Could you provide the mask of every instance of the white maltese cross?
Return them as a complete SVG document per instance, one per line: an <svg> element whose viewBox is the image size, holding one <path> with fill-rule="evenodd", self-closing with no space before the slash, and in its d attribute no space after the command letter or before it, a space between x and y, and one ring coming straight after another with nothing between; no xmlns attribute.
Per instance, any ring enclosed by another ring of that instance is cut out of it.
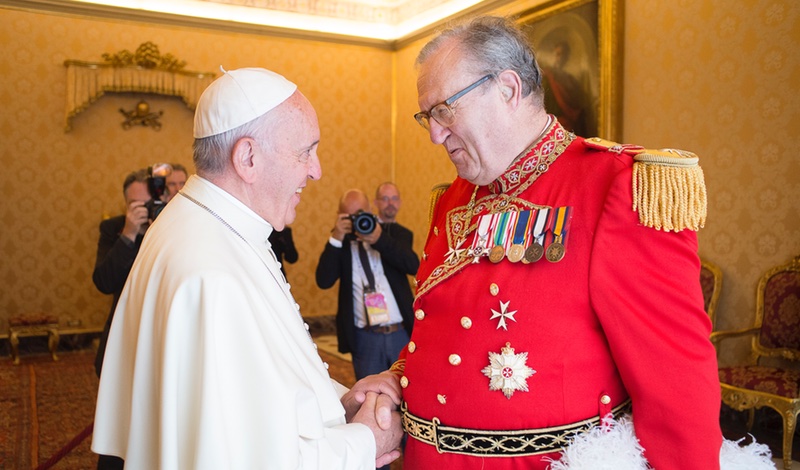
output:
<svg viewBox="0 0 800 470"><path fill-rule="evenodd" d="M510 301L504 302L500 301L500 310L499 312L493 309L492 310L492 315L490 319L500 318L496 329L502 328L507 331L506 319L508 319L516 322L514 316L517 311L507 311L508 306L510 303Z"/></svg>

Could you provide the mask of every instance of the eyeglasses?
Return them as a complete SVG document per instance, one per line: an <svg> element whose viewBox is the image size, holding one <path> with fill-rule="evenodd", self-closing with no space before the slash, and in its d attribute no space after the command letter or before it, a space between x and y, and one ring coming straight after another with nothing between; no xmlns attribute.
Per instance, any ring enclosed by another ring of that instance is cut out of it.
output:
<svg viewBox="0 0 800 470"><path fill-rule="evenodd" d="M452 96L444 101L435 105L427 112L420 112L415 114L414 117L419 124L427 130L430 130L430 119L433 118L442 126L447 127L451 125L455 122L455 111L452 107L453 103L494 76L494 74L488 74Z"/></svg>

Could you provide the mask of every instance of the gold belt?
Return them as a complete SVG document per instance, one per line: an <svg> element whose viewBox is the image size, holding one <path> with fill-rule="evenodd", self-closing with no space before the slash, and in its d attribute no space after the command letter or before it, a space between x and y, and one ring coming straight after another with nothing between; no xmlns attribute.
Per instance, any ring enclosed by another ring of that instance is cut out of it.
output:
<svg viewBox="0 0 800 470"><path fill-rule="evenodd" d="M418 417L408 412L406 402L402 403L403 416L402 421L404 430L409 436L427 444L434 445L439 453L451 453L492 457L525 456L556 452L567 446L573 438L600 423L600 416L573 423L549 428L498 431L461 428L442 425L439 419L435 417L430 421ZM611 414L617 419L630 410L630 399L612 409Z"/></svg>

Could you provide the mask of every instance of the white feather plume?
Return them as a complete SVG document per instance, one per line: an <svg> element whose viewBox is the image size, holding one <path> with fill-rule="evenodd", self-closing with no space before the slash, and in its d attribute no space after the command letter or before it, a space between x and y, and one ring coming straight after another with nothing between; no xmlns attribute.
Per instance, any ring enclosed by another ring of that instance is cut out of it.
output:
<svg viewBox="0 0 800 470"><path fill-rule="evenodd" d="M636 437L631 417L627 415L622 417L617 421L609 414L603 419L601 424L578 436L567 447L563 449L559 460L550 460L551 464L548 470L652 470L643 455L644 450ZM737 441L724 440L720 452L720 470L775 470L776 466L771 459L771 452L768 446L755 442L745 446L739 445L744 439Z"/></svg>

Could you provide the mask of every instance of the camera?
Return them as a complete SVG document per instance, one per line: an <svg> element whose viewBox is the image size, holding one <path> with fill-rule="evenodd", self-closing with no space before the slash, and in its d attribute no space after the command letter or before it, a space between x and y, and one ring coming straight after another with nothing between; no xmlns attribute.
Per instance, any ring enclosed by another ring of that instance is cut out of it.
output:
<svg viewBox="0 0 800 470"><path fill-rule="evenodd" d="M166 177L172 173L172 165L165 163L158 163L148 167L148 172L147 185L149 194L151 198L145 205L148 210L148 218L154 221L164 208L166 203L163 199L166 189Z"/></svg>
<svg viewBox="0 0 800 470"><path fill-rule="evenodd" d="M349 216L352 223L354 233L365 235L371 234L376 228L378 221L376 216L368 212L361 210Z"/></svg>

